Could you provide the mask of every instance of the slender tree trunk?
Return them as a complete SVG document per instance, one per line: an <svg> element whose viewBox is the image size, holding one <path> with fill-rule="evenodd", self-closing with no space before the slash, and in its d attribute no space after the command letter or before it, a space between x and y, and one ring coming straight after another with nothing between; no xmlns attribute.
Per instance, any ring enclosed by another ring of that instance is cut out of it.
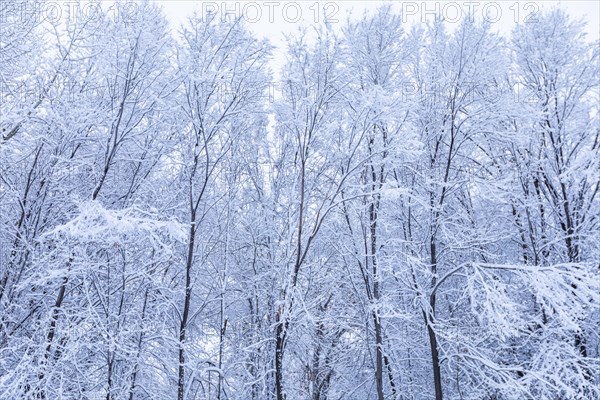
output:
<svg viewBox="0 0 600 400"><path fill-rule="evenodd" d="M441 373L439 361L439 356L437 339L435 331L431 325L434 322L430 319L432 318L425 313L424 318L430 318L427 322L428 326L427 328L430 346L432 357L432 364L434 381L435 395L435 400L443 400L442 388L441 379Z"/></svg>
<svg viewBox="0 0 600 400"><path fill-rule="evenodd" d="M435 317L436 295L433 290L429 298L429 309L423 312L423 316L427 325L427 335L429 338L429 347L431 351L431 364L433 371L433 385L435 389L435 400L443 400L444 397L442 393L442 374L440 366L440 357L437 336L434 329ZM435 242L435 237L432 235L429 239L429 246L431 269L431 288L434 290L437 283L437 250ZM434 222L433 227L437 226L437 212L435 212ZM433 196L432 198L432 205L433 203Z"/></svg>
<svg viewBox="0 0 600 400"><path fill-rule="evenodd" d="M443 400L440 363L439 359L438 340L433 326L434 322L436 302L436 295L434 291L430 296L429 303L429 309L424 312L425 323L427 324L427 329L432 359L432 365L436 400ZM432 289L434 288L437 283L437 251L434 237L430 237L430 257L432 277L431 283Z"/></svg>
<svg viewBox="0 0 600 400"><path fill-rule="evenodd" d="M376 372L375 374L378 400L384 400L383 379L383 353L382 328L378 310L381 292L379 280L379 274L376 253L377 255L377 208L376 210L375 199L370 205L369 217L370 219L371 241L371 259L373 278L373 296L375 305L375 309L372 313L375 331L376 359Z"/></svg>
<svg viewBox="0 0 600 400"><path fill-rule="evenodd" d="M224 319L224 300L223 298L224 294L222 294L221 301L221 310L220 314L221 316L221 325L219 343L219 360L218 364L219 372L218 380L217 397L218 400L221 400L222 386L222 382L223 378L222 373L222 364L224 343L224 339L226 331L227 325L227 319Z"/></svg>
<svg viewBox="0 0 600 400"><path fill-rule="evenodd" d="M191 213L187 260L186 261L185 295L184 302L184 306L179 329L179 357L178 380L178 400L184 400L185 375L185 347L186 333L189 314L191 295L191 272L193 261L193 256L195 244L196 224L196 212L192 208Z"/></svg>
<svg viewBox="0 0 600 400"><path fill-rule="evenodd" d="M283 356L284 352L285 332L283 328L284 323L281 321L280 310L278 310L276 321L276 336L275 359L275 378L276 400L286 400L283 392Z"/></svg>

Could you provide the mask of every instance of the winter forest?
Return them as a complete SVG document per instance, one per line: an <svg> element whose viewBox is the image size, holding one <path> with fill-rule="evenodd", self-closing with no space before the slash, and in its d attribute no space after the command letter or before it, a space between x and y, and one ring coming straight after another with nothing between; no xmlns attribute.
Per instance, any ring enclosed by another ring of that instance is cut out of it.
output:
<svg viewBox="0 0 600 400"><path fill-rule="evenodd" d="M144 1L114 4L136 6L135 18L118 18L108 9L88 19L49 20L15 9L11 1L0 2L0 36L0 399L355 400L600 400L600 212L599 43L586 37L586 23L570 16L567 8L547 8L503 35L489 21L466 18L452 25L440 19L410 26L389 6L334 24L322 22L288 36L284 64L273 67L274 45L254 35L245 19L193 14L182 27L172 28L159 4Z"/></svg>

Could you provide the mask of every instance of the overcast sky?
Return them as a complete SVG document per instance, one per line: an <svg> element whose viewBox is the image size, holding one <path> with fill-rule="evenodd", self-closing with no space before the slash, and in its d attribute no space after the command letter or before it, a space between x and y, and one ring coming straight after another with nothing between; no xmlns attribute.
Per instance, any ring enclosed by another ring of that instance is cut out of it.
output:
<svg viewBox="0 0 600 400"><path fill-rule="evenodd" d="M204 16L213 11L222 17L242 16L257 36L269 38L273 44L281 49L285 46L284 35L294 33L300 27L327 21L335 27L348 18L356 18L365 12L371 12L386 2L380 1L211 1L186 0L170 0L160 2L174 28L178 28L194 11ZM581 1L479 1L458 0L460 1L395 1L391 2L395 10L402 12L403 18L407 25L423 23L434 18L434 14L442 15L450 24L450 28L457 25L465 18L488 19L501 34L508 34L517 22L526 22L535 23L536 12L559 5L574 17L588 20L588 35L590 40L598 40L600 25L600 2L595 0ZM275 55L275 70L280 65L283 52L277 51Z"/></svg>
<svg viewBox="0 0 600 400"><path fill-rule="evenodd" d="M354 16L362 15L365 10L372 11L385 2L381 1L211 1L186 0L169 0L160 2L175 27L182 22L195 10L203 15L212 10L223 17L230 16L242 16L259 36L267 36L275 40L281 38L282 34L294 32L299 26L327 20L333 24L344 21L350 13ZM431 19L436 11L452 23L458 23L463 19L472 16L476 18L485 18L494 23L501 32L508 32L516 22L535 21L535 11L560 5L575 17L582 17L589 21L588 31L593 40L599 37L599 26L600 2L595 0L579 1L477 1L458 0L460 1L395 1L391 2L396 10L403 11L405 22L410 23L421 23L427 18Z"/></svg>

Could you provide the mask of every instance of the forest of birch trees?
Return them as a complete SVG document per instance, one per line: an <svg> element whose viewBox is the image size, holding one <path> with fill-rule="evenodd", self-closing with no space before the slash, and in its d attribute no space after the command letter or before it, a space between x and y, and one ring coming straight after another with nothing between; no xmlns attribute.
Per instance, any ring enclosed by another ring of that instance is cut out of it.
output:
<svg viewBox="0 0 600 400"><path fill-rule="evenodd" d="M487 21L468 18L452 25L440 20L410 26L390 7L334 24L320 23L290 35L283 50L256 36L243 19L193 14L183 26L172 28L158 4L138 1L136 18L117 18L109 10L91 18L53 21L11 9L11 2L2 0L0 30L0 399L357 400L600 400L600 191L599 43L587 38L585 23L569 16L566 8L550 8L502 35ZM286 53L281 67L272 63L274 51Z"/></svg>

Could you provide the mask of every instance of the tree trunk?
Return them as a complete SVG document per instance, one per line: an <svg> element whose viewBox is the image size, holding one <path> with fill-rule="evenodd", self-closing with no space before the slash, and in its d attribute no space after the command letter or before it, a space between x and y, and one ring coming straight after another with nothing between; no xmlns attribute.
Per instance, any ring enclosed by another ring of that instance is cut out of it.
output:
<svg viewBox="0 0 600 400"><path fill-rule="evenodd" d="M185 293L184 306L179 331L179 357L178 380L178 400L184 400L185 371L185 352L184 348L186 336L186 332L189 315L191 292L191 272L195 242L196 225L195 210L192 210L191 215L187 257L186 264L186 270Z"/></svg>
<svg viewBox="0 0 600 400"><path fill-rule="evenodd" d="M443 400L441 377L441 372L439 356L437 336L433 327L435 314L436 300L435 292L430 295L429 308L424 314L425 322L427 325L427 329L429 340L432 359L432 365L436 400ZM431 264L431 268L432 276L431 285L433 289L437 283L437 256L435 240L432 236L430 240Z"/></svg>

